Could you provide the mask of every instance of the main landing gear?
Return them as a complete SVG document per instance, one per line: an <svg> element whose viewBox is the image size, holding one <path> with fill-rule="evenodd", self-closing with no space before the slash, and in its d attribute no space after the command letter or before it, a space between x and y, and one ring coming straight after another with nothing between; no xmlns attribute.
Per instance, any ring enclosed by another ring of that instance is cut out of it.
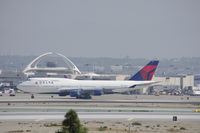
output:
<svg viewBox="0 0 200 133"><path fill-rule="evenodd" d="M34 99L35 98L33 93L31 96L31 99Z"/></svg>
<svg viewBox="0 0 200 133"><path fill-rule="evenodd" d="M80 94L79 94L75 97L78 99L91 99L92 98L90 94L83 91L81 91Z"/></svg>

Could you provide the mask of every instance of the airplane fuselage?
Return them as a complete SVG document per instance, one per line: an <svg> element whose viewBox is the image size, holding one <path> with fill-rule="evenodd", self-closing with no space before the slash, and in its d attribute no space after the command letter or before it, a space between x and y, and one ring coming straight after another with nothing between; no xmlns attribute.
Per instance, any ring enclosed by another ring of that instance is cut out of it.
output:
<svg viewBox="0 0 200 133"><path fill-rule="evenodd" d="M57 92L69 90L85 90L110 89L112 90L124 88L125 89L130 88L134 86L141 85L146 85L154 83L154 81L133 81L129 80L125 81L107 80L79 80L60 78L32 78L18 85L18 87L19 89L27 92L31 92L35 93L40 92Z"/></svg>

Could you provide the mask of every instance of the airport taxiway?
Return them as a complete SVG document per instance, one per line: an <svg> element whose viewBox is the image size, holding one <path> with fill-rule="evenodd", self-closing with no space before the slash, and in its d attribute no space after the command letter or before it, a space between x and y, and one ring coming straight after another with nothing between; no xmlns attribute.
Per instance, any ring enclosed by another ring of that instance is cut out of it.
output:
<svg viewBox="0 0 200 133"><path fill-rule="evenodd" d="M196 113L179 113L159 112L150 112L152 113L146 112L78 112L79 118L82 120L96 120L123 119L128 119L147 120L172 120L173 116L177 116L179 120L200 120L200 114ZM0 112L0 120L7 121L40 121L59 120L63 120L64 118L65 112Z"/></svg>
<svg viewBox="0 0 200 133"><path fill-rule="evenodd" d="M0 119L11 119L10 115L14 116L15 119L24 117L25 118L31 118L35 119L35 118L39 119L41 117L40 113L33 114L33 112L42 112L44 119L63 118L65 111L66 113L69 109L73 109L80 113L80 118L89 118L93 119L97 118L110 119L120 118L125 119L129 117L145 119L149 118L153 119L157 118L157 119L161 118L165 119L170 118L174 115L180 115L180 118L187 119L200 119L200 113L192 112L199 107L200 103L200 98L198 97L175 96L145 96L123 95L109 95L95 96L93 100L78 99L74 99L69 97L61 98L55 95L53 97L50 95L36 95L35 99L31 99L28 94L18 94L17 96L13 97L6 96L0 97ZM124 100L118 100L122 98ZM53 112L59 113L57 114ZM165 105L167 106L160 106Z"/></svg>
<svg viewBox="0 0 200 133"><path fill-rule="evenodd" d="M55 95L36 95L34 99L30 99L30 95L26 94L18 94L14 97L10 97L5 95L0 98L0 128L1 132L5 133L18 131L28 131L32 133L38 132L42 132L55 133L60 127L48 127L44 126L53 123L59 124L63 121L65 113L70 109L76 110L81 121L84 125L88 127L91 133L95 132L95 133L103 131L98 131L99 127L106 126L114 132L126 132L127 128L130 124L130 122L139 121L142 125L139 130L146 132L162 132L167 133L171 128L175 129L183 127L186 128L186 132L199 133L200 112L194 112L195 109L199 109L200 97L176 96L146 96L142 95L138 96L132 95L111 95L93 96L93 99L89 100L81 100L72 98L68 96L66 97L59 97ZM178 120L177 122L172 122L173 116L177 116Z"/></svg>
<svg viewBox="0 0 200 133"><path fill-rule="evenodd" d="M195 108L166 108L146 107L86 107L68 106L40 106L34 105L36 106L0 106L0 111L3 112L15 112L24 111L28 112L39 111L43 112L50 111L48 112L56 111L65 112L71 109L74 109L75 111L82 112L169 112L180 113L178 112L185 113L190 113L195 112L193 111L197 109Z"/></svg>
<svg viewBox="0 0 200 133"><path fill-rule="evenodd" d="M85 104L86 103L94 103L101 104L105 103L116 104L180 104L178 105L183 104L181 105L188 104L193 105L195 105L193 104L200 105L200 97L184 96L162 96L142 95L124 95L114 94L98 96L93 96L92 99L78 99L67 96L68 97L60 97L57 95L48 95L36 94L34 99L31 99L30 94L18 94L14 97L12 97L5 95L1 97L0 98L0 103L56 103L54 104L61 103L67 103L72 104L81 103Z"/></svg>
<svg viewBox="0 0 200 133"><path fill-rule="evenodd" d="M200 104L200 101L178 101L168 100L166 101L162 100L158 101L150 100L87 100L83 99L85 100L73 99L46 99L48 100L40 99L26 99L28 100L21 99L15 100L9 99L11 100L0 100L0 103L131 103L148 104L154 104L152 103L159 104Z"/></svg>

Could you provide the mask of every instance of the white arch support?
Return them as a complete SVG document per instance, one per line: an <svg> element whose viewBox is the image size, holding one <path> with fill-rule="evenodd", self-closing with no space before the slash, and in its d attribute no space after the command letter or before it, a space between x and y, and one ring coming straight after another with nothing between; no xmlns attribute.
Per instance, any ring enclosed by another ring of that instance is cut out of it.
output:
<svg viewBox="0 0 200 133"><path fill-rule="evenodd" d="M73 71L74 74L81 74L81 73L80 71L72 61L63 55L58 53L49 52L44 54L43 54L34 59L31 63L29 63L23 71L23 73L26 73L27 72L38 68L37 65L42 59L43 58L49 55L56 55L62 58L65 63L70 66Z"/></svg>

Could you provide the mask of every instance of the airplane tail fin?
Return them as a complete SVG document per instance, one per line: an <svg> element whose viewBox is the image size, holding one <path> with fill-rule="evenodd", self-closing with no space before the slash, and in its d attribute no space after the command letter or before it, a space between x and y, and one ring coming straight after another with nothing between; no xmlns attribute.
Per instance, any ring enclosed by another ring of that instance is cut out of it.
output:
<svg viewBox="0 0 200 133"><path fill-rule="evenodd" d="M133 76L128 80L145 81L151 80L154 74L159 62L158 60L153 60L155 61L151 61L138 72Z"/></svg>

